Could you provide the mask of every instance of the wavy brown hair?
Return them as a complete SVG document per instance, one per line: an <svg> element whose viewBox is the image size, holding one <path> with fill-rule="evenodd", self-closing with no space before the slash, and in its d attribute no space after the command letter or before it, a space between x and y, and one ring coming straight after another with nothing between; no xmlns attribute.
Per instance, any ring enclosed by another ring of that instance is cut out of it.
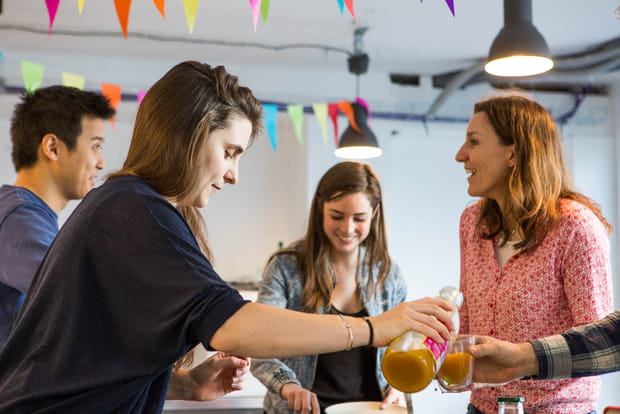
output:
<svg viewBox="0 0 620 414"><path fill-rule="evenodd" d="M478 227L483 227L482 234L483 239L491 239L499 235L507 241L512 229L505 228L504 215L514 217L525 238L514 246L524 252L531 251L543 240L546 235L561 219L561 199L574 200L588 207L611 233L612 227L604 217L598 204L583 194L577 192L565 164L560 137L556 124L547 110L535 101L519 96L498 96L478 102L474 107L474 113L484 112L503 146L514 145L515 165L510 174L503 202L506 211L501 211L497 202L493 199L483 198L480 202L482 208Z"/></svg>
<svg viewBox="0 0 620 414"><path fill-rule="evenodd" d="M388 252L380 183L373 169L366 163L346 161L332 166L323 176L319 182L312 200L308 225L305 237L290 248L281 250L275 254L294 254L298 256L299 270L302 277L302 303L306 311L314 313L329 302L335 286L330 273L330 243L323 229L323 207L325 202L335 201L349 194L363 193L367 195L373 210L369 235L362 243L366 249L366 256L360 259L360 263L370 275L377 264L379 268L376 284L371 282L365 287L368 298L376 293L377 289L383 284L390 270L391 262Z"/></svg>
<svg viewBox="0 0 620 414"><path fill-rule="evenodd" d="M155 192L173 201L196 198L205 161L204 148L211 132L228 128L233 117L247 118L252 124L251 141L256 137L262 126L262 107L249 88L238 85L238 78L228 73L222 65L216 67L193 61L187 61L174 66L148 90L138 110L128 155L122 169L109 176L135 175L143 178ZM205 255L212 261L212 255L207 242L205 221L197 207L180 206L176 207L186 220ZM191 352L174 366L191 364Z"/></svg>

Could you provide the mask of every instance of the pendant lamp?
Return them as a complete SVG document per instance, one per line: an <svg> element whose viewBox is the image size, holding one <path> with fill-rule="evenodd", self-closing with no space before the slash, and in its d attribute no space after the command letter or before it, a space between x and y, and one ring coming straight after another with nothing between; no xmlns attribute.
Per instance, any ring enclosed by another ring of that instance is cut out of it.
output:
<svg viewBox="0 0 620 414"><path fill-rule="evenodd" d="M504 26L496 37L491 46L487 62L484 70L491 75L506 77L519 77L536 75L549 71L553 66L548 45L544 38L532 23L532 9L531 0L504 0Z"/></svg>
<svg viewBox="0 0 620 414"><path fill-rule="evenodd" d="M374 133L370 129L367 124L367 113L365 108L357 102L352 102L351 105L353 111L353 115L357 129L353 125L349 125L342 135L335 153L337 157L349 159L366 159L378 157L382 154L382 150L379 148L377 139Z"/></svg>
<svg viewBox="0 0 620 414"><path fill-rule="evenodd" d="M367 121L367 109L358 102L351 102L353 121L347 128L342 135L337 148L334 153L338 158L355 159L366 159L378 157L383 153L379 146L376 136L368 126ZM356 75L356 93L359 99L359 75L364 73L368 70L369 59L368 55L363 52L362 41L364 33L368 30L366 27L358 27L354 33L354 54L348 58L348 66L349 72Z"/></svg>

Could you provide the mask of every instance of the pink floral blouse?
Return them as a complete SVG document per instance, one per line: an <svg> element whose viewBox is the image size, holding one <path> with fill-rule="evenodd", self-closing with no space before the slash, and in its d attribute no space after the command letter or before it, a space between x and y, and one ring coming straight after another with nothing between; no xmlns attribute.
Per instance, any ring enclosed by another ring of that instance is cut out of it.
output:
<svg viewBox="0 0 620 414"><path fill-rule="evenodd" d="M508 260L503 268L499 267L494 250L495 241L481 239L476 229L480 211L478 203L466 208L461 217L460 228L461 271L460 288L464 295L464 302L460 312L461 332L493 336L505 340L521 342L562 332L571 327L592 322L601 318L613 310L609 238L606 229L598 219L586 206L571 200L562 200L562 221L551 231L534 251L526 254L516 254ZM486 414L497 414L496 401L497 396L521 396L525 398L525 411L530 414L549 413L585 414L595 409L600 393L600 381L598 377L550 380L520 380L503 386L480 389L472 392L471 403Z"/></svg>

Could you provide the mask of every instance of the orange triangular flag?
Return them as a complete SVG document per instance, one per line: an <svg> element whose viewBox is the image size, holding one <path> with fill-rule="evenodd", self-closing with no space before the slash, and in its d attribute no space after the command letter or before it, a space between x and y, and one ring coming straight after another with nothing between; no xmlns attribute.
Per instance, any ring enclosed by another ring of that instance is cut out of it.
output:
<svg viewBox="0 0 620 414"><path fill-rule="evenodd" d="M116 11L123 33L124 37L127 38L127 30L129 14L131 4L131 0L114 0Z"/></svg>
<svg viewBox="0 0 620 414"><path fill-rule="evenodd" d="M165 0L153 0L153 1L163 18L165 18Z"/></svg>
<svg viewBox="0 0 620 414"><path fill-rule="evenodd" d="M184 8L190 34L193 33L194 25L198 7L200 0L183 0Z"/></svg>
<svg viewBox="0 0 620 414"><path fill-rule="evenodd" d="M106 97L110 101L110 105L116 110L121 100L121 87L117 85L102 83L101 88L102 95ZM109 120L113 127L115 127L115 117L113 117Z"/></svg>
<svg viewBox="0 0 620 414"><path fill-rule="evenodd" d="M342 112L348 117L351 127L353 127L358 133L362 134L362 133L358 126L357 126L353 112L353 109L350 102L348 101L341 101L337 103L338 107L338 109Z"/></svg>

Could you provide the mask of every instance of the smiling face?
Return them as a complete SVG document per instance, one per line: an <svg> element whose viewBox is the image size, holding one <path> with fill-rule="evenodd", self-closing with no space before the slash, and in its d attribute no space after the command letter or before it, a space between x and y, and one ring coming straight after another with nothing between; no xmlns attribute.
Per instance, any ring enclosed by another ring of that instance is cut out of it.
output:
<svg viewBox="0 0 620 414"><path fill-rule="evenodd" d="M201 179L196 196L188 202L182 202L178 204L199 207L206 206L210 197L223 188L224 184L235 184L238 179L238 165L240 157L245 151L248 145L252 131L252 125L248 119L234 116L230 119L228 128L212 131L207 138L205 146L205 158L204 175Z"/></svg>
<svg viewBox="0 0 620 414"><path fill-rule="evenodd" d="M82 131L76 141L75 149L69 150L65 143L58 139L58 161L55 165L53 173L57 178L57 182L63 198L67 201L82 198L95 186L99 171L103 169L105 165L102 150L105 128L103 119L86 116L82 118Z"/></svg>
<svg viewBox="0 0 620 414"><path fill-rule="evenodd" d="M350 254L356 252L357 248L367 237L370 231L373 214L373 209L367 195L361 192L346 195L332 201L325 202L323 205L323 229L330 243L332 252L342 254Z"/></svg>
<svg viewBox="0 0 620 414"><path fill-rule="evenodd" d="M456 161L464 163L465 170L468 175L468 194L475 197L484 197L493 199L500 203L506 190L508 178L514 163L513 145L506 146L502 145L499 137L491 125L485 112L477 112L472 116L467 129L466 140L455 156Z"/></svg>

